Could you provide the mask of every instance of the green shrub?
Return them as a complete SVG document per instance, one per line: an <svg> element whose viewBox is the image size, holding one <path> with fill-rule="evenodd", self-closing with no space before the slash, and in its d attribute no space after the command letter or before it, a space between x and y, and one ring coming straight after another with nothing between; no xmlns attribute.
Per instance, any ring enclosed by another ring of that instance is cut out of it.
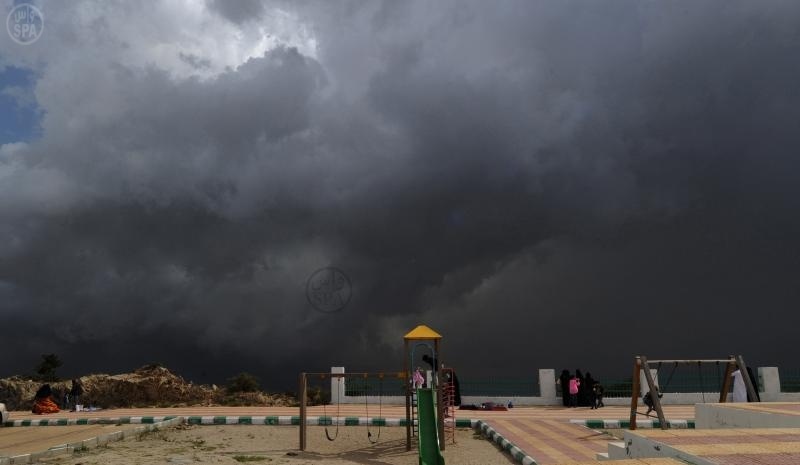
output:
<svg viewBox="0 0 800 465"><path fill-rule="evenodd" d="M62 362L56 354L50 353L52 354L42 354L41 356L42 360L37 367L36 372L40 380L52 382L58 381L58 377L56 375L56 369L62 366Z"/></svg>
<svg viewBox="0 0 800 465"><path fill-rule="evenodd" d="M226 388L229 393L244 392L257 392L261 390L258 380L254 375L244 372L242 372L229 379Z"/></svg>

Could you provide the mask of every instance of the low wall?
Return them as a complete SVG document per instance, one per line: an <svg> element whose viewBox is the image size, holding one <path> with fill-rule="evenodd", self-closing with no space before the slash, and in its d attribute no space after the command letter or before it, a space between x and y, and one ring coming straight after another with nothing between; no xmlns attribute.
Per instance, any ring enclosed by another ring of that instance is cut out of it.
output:
<svg viewBox="0 0 800 465"><path fill-rule="evenodd" d="M547 406L562 405L562 399L557 394L557 387L554 369L538 369L539 377L540 396L462 396L462 405L479 405L483 403L492 402L496 404L507 405L510 400L514 406ZM760 367L757 371L758 375L759 393L762 401L771 401L800 402L800 393L786 393L780 392L780 379L777 367ZM345 393L343 378L331 378L332 404L336 404L338 399L343 404L362 404L366 403L371 406L380 404L393 405L405 405L405 396L367 396L350 396L344 395L338 396L339 392ZM719 402L719 392L691 393L678 393L666 392L661 400L662 404L669 405L687 405ZM613 398L604 398L604 404L608 406L630 405L631 397L615 397ZM344 367L331 367L331 373L345 373ZM656 370L651 369L657 386L659 382ZM641 396L646 392L646 382L641 387ZM643 371L641 379L645 380Z"/></svg>

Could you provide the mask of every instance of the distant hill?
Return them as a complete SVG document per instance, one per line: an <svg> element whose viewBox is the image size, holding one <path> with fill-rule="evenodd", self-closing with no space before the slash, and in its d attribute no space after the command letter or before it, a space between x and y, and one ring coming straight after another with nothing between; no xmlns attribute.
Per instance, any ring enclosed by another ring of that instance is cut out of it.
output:
<svg viewBox="0 0 800 465"><path fill-rule="evenodd" d="M296 398L282 394L270 394L263 392L229 393L226 388L212 385L197 385L186 381L163 366L155 365L148 365L138 369L133 372L113 375L103 374L93 374L81 377L85 392L82 401L82 405L103 408L206 406L223 405L232 406L288 406L297 405ZM17 376L0 380L0 402L5 403L9 410L31 411L34 395L43 382ZM71 387L71 380L49 382L54 394L54 400L63 408L64 395Z"/></svg>

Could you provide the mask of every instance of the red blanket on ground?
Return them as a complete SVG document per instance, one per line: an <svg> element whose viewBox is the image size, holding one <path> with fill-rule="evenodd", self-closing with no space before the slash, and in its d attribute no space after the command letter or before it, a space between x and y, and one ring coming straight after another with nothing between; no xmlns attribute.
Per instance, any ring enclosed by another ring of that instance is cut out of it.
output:
<svg viewBox="0 0 800 465"><path fill-rule="evenodd" d="M58 406L51 398L47 397L48 398L35 399L32 410L33 414L42 414L57 413L60 411Z"/></svg>

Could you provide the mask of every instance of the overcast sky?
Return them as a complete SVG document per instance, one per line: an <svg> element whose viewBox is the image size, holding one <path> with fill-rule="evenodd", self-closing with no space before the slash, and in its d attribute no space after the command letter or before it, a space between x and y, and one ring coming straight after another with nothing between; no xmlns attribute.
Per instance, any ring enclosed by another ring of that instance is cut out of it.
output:
<svg viewBox="0 0 800 465"><path fill-rule="evenodd" d="M468 378L487 375L523 378L542 368L588 369L601 378L629 376L633 354L675 358L715 358L741 352L752 365L798 368L793 349L800 317L800 3L793 0L569 1L363 1L274 2L209 0L149 1L37 1L45 26L37 42L23 46L0 33L0 375L31 372L41 354L55 352L64 360L63 375L127 370L157 361L196 381L219 382L243 369L258 375L268 387L292 386L298 373L343 365L349 370L399 370L402 366L402 335L420 323L443 333L442 358ZM333 265L349 278L350 300L342 310L327 313L313 308L306 289L314 271Z"/></svg>

